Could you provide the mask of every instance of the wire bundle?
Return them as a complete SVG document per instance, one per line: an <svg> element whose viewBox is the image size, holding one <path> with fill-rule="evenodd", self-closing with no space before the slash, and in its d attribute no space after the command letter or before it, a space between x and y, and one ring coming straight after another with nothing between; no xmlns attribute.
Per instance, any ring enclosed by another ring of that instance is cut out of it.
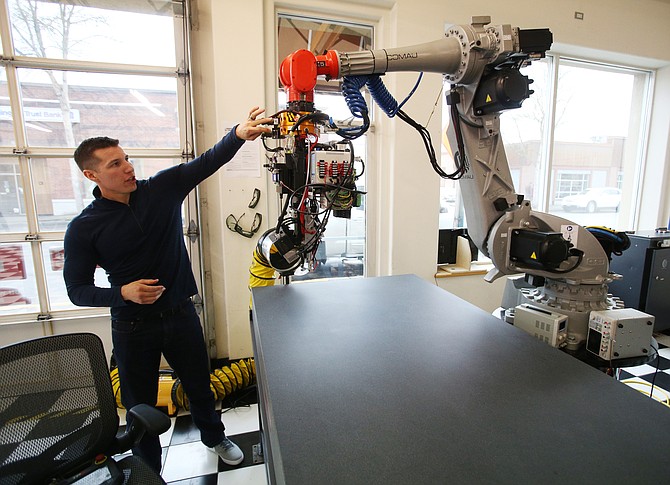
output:
<svg viewBox="0 0 670 485"><path fill-rule="evenodd" d="M618 232L613 229L603 226L586 226L585 229L594 235L605 251L610 261L612 260L612 254L619 256L623 253L623 251L629 248L631 244L630 239L625 232Z"/></svg>
<svg viewBox="0 0 670 485"><path fill-rule="evenodd" d="M400 103L389 93L379 75L359 76L348 76L343 79L342 91L346 102L353 116L359 118L363 118L363 125L357 129L341 128L336 133L346 139L354 139L365 133L369 127L369 120L367 103L359 90L366 86L372 97L388 117L396 116L416 130L420 135L434 171L441 177L455 180L460 178L467 170L467 160L462 156L462 161L456 157L457 170L452 173L445 172L438 162L429 132L426 128L414 120L401 109L414 93L420 83L423 73L420 73L415 85L405 99ZM460 152L464 154L464 148Z"/></svg>
<svg viewBox="0 0 670 485"><path fill-rule="evenodd" d="M365 170L363 162L355 157L353 144L349 138L343 141L326 143L315 143L310 145L310 151L316 149L325 151L336 150L339 144L344 143L348 144L350 155L350 162L346 173L341 173L336 183L305 183L290 191L283 203L281 212L278 217L276 226L258 240L261 245L265 236L272 231L278 234L283 234L294 239L290 242L295 249L303 264L305 260L311 261L316 252L332 211L349 210L355 203L358 196L364 192L356 190L355 181L362 176ZM250 269L250 287L259 286L269 286L274 284L273 268L257 249L254 254L254 260ZM319 205L318 200L314 197L307 197L311 190L313 194L323 194L325 198L325 207ZM307 218L310 218L310 230L301 231ZM357 175L354 165L358 161L363 167ZM306 158L309 160L309 150Z"/></svg>

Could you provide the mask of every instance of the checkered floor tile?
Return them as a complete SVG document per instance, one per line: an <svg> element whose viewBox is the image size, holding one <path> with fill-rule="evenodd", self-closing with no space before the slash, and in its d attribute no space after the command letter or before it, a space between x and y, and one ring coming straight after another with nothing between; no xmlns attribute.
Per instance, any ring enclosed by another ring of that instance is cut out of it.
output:
<svg viewBox="0 0 670 485"><path fill-rule="evenodd" d="M642 365L620 369L616 376L618 380L665 405L670 406L670 337L666 335L656 335L659 346L658 356L654 359L647 363Z"/></svg>

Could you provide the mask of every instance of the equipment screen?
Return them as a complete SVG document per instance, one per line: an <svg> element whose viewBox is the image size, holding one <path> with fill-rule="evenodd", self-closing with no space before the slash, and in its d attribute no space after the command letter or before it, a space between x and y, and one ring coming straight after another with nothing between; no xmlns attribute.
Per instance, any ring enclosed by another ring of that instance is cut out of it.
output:
<svg viewBox="0 0 670 485"><path fill-rule="evenodd" d="M591 328L590 327L587 339L587 350L599 356L600 345L601 345L602 334Z"/></svg>

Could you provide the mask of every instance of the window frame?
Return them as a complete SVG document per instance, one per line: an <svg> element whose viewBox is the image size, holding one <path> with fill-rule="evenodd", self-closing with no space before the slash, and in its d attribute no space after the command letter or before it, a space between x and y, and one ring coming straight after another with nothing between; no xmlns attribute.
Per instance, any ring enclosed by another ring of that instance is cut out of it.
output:
<svg viewBox="0 0 670 485"><path fill-rule="evenodd" d="M109 315L109 307L91 308L87 307L63 310L52 310L49 299L43 245L55 242L63 242L65 231L46 231L39 228L31 163L32 158L66 159L72 163L72 154L75 147L57 147L29 146L26 136L17 70L26 68L144 76L156 76L172 78L177 81L177 99L179 146L172 148L127 148L130 157L146 159L156 158L188 161L195 156L195 150L189 44L190 26L190 0L171 1L175 48L175 66L156 66L20 56L15 54L10 23L9 0L0 0L0 38L2 45L2 65L6 73L8 90L13 117L14 139L15 146L0 146L0 159L18 160L28 227L27 232L12 232L0 233L0 244L13 243L27 243L31 246L32 260L25 263L33 265L36 280L39 312L19 312L0 315L0 326L10 324L42 324L49 321L104 316ZM183 206L185 240L200 293L203 296L203 275L199 232L200 225L197 189L187 196Z"/></svg>

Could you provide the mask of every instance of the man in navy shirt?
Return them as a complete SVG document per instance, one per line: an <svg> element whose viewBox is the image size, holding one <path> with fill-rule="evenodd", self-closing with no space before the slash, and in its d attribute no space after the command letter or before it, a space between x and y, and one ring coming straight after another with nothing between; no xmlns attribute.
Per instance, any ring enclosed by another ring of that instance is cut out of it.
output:
<svg viewBox="0 0 670 485"><path fill-rule="evenodd" d="M193 422L200 429L202 442L230 466L242 463L244 456L238 446L226 437L220 416L216 413L214 397L210 389L209 360L199 320L190 297L198 293L184 241L182 230L181 206L188 193L232 158L246 140L254 140L269 129L272 118L257 118L265 111L255 106L245 122L238 125L210 149L190 162L168 168L145 180L136 180L133 166L117 140L106 137L89 138L81 143L74 154L74 159L86 178L96 183L93 202L69 223L64 240L64 277L69 297L76 306L111 307L112 339L119 372L122 403L127 410L140 402L155 406L158 392L158 372L162 353L177 374L188 397ZM158 437L146 435L133 450L158 472L161 468L161 445ZM111 288L95 287L94 276L97 265L106 270Z"/></svg>

